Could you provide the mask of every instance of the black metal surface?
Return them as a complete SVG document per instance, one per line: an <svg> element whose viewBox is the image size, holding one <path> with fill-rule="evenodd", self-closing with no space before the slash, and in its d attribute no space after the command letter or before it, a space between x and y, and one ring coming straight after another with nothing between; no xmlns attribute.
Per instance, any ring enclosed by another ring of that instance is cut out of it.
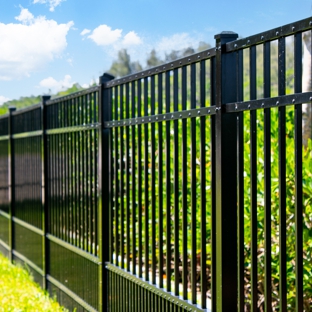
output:
<svg viewBox="0 0 312 312"><path fill-rule="evenodd" d="M258 293L257 289L258 279L258 266L257 262L258 250L257 226L258 228L257 207L257 165L258 161L257 156L257 111L250 111L250 180L251 190L250 188L251 204L251 212L250 216L251 220L251 277L251 311L257 311ZM250 64L250 99L253 100L257 98L257 85L256 78L257 74L256 69L256 46L252 46L250 49L250 54L249 58Z"/></svg>
<svg viewBox="0 0 312 312"><path fill-rule="evenodd" d="M155 124L151 124L150 128L151 134L150 143L150 147L151 157L150 155L151 175L150 181L151 185L151 193L150 197L151 201L151 220L157 220L156 215L156 161L155 157L156 147L156 143ZM151 237L151 266L152 276L151 280L152 284L156 284L156 266L157 262L156 253L156 222L152 222ZM155 115L155 111L156 101L155 97L156 95L155 80L155 76L151 76L151 83L150 87L151 89L150 93L151 101L151 115ZM132 217L135 218L135 216ZM134 106L134 101L133 104Z"/></svg>
<svg viewBox="0 0 312 312"><path fill-rule="evenodd" d="M119 241L118 237L119 229L119 210L120 212L119 206L120 208L119 198L120 198L118 189L119 187L119 172L120 168L119 159L119 147L118 149L119 140L115 139L119 137L119 129L115 127L114 132L114 183L113 188L114 186L114 210L115 208L114 214L115 212L114 219L115 228L114 237L114 245L115 259L114 263L118 266L118 259L117 255L119 254ZM118 89L116 86L114 89L115 102L114 105L114 118L118 120Z"/></svg>
<svg viewBox="0 0 312 312"><path fill-rule="evenodd" d="M139 117L121 120L115 120L103 123L105 128L124 127L131 125L137 125L149 123L157 123L163 121L171 121L182 119L186 119L201 116L215 115L217 109L213 106L206 108L199 108L180 111L160 114L143 117Z"/></svg>
<svg viewBox="0 0 312 312"><path fill-rule="evenodd" d="M66 245L61 245L51 240L49 243L50 263L50 272L46 279L65 291L69 294L73 293L72 299L75 299L76 296L81 299L79 303L84 302L93 307L94 310L99 310L99 294L98 290L99 280L99 264L98 264L67 248Z"/></svg>
<svg viewBox="0 0 312 312"><path fill-rule="evenodd" d="M312 92L305 92L303 93L297 93L293 94L274 97L247 101L241 102L231 103L227 104L225 110L230 113L243 111L250 110L266 109L270 108L279 107L291 106L300 104L304 103L308 103L312 101Z"/></svg>
<svg viewBox="0 0 312 312"><path fill-rule="evenodd" d="M111 120L112 102L112 94L111 89L104 89L104 83L114 78L110 74L105 74L100 77L100 85L98 106L99 121L102 126L98 135L98 163L99 161L97 174L99 178L99 183L98 187L99 191L98 198L98 212L99 224L97 236L98 236L99 252L98 254L101 265L99 267L98 283L96 284L99 286L97 295L100 301L92 306L104 312L108 306L108 297L107 272L103 267L103 263L107 261L112 261L113 248L111 239L110 239L113 230L112 219L113 218L111 188L112 184L111 179L112 179L111 170L112 166L111 141L111 129L104 129L103 127L104 121ZM90 292L90 296L94 297L94 293ZM92 279L88 279L92 286ZM92 297L90 297L90 301L91 303Z"/></svg>
<svg viewBox="0 0 312 312"><path fill-rule="evenodd" d="M292 23L279 27L248 37L231 42L226 44L226 51L229 52L239 49L243 49L251 46L266 42L275 40L279 38L292 35L298 33L301 35L303 31L311 29L312 23L312 18L310 17L305 19Z"/></svg>
<svg viewBox="0 0 312 312"><path fill-rule="evenodd" d="M197 262L196 264L197 249L197 245L196 216L197 209L196 190L196 128L196 121L193 117L190 122L191 122L190 137L191 135L191 148L190 152L191 154L190 159L190 166L191 182L190 186L191 188L191 301L194 305L197 301L196 286L197 271L196 273ZM190 70L191 70L190 75L191 93L190 98L191 104L191 108L194 109L196 104L196 68L195 64L192 64Z"/></svg>
<svg viewBox="0 0 312 312"><path fill-rule="evenodd" d="M8 182L9 166L9 146L8 125L9 117L7 116L0 119L0 214L3 213L8 214L9 210L9 195ZM4 217L0 215L0 219L2 218L1 222L0 233L0 239L8 245L8 231L7 227L9 226L9 222L3 220Z"/></svg>
<svg viewBox="0 0 312 312"><path fill-rule="evenodd" d="M171 273L172 275L171 268L171 231L170 227L171 217L171 185L170 176L171 172L170 146L171 148L170 139L170 123L168 120L165 125L166 134L165 139L165 149L166 157L165 162L166 198L165 206L166 208L166 251L165 255L166 259L166 288L169 293L171 290ZM170 72L166 72L165 77L165 93L166 99L165 106L165 110L167 113L170 112Z"/></svg>
<svg viewBox="0 0 312 312"><path fill-rule="evenodd" d="M125 144L125 149L126 153L125 158L125 169L126 182L125 186L126 190L125 192L126 200L126 266L128 271L130 271L130 250L131 246L130 227L130 192L130 154L129 156L130 150L130 129L128 126L125 130L126 141ZM126 113L126 119L130 118L130 107L129 109L130 101L129 88L129 84L128 82L125 86L125 95L126 99L125 103Z"/></svg>
<svg viewBox="0 0 312 312"><path fill-rule="evenodd" d="M191 296L190 287L193 292L194 302L205 306L207 298L206 291L207 276L206 263L208 257L205 250L207 241L205 235L206 227L206 173L196 173L198 166L196 161L201 149L202 171L211 171L206 165L206 129L209 129L206 117L215 114L215 106L206 107L207 99L205 69L207 62L201 60L201 88L196 88L197 79L200 75L195 69L195 64L156 75L150 78L130 82L136 84L131 89L131 105L133 112L128 118L124 114L114 115L114 121L105 123L104 127L115 129L124 135L113 137L113 141L118 139L118 150L123 145L121 141L127 142L127 136L132 134L132 129L136 130L134 136L125 149L123 156L119 153L112 152L119 157L113 164L126 164L125 170L117 172L118 178L125 181L124 185L113 190L113 194L119 194L120 201L124 203L125 207L116 207L120 210L114 214L114 234L118 228L124 233L119 235L120 250L115 249L115 258L119 266L129 270L127 265L129 260L137 263L130 266L130 273L135 273L154 284L164 287L178 295L183 288L185 299ZM186 129L188 123L193 123L193 152L188 156L189 144L187 134L179 135L182 125ZM132 219L134 215L126 211L126 202L135 198L138 209L136 221ZM127 109L128 96L125 91L122 96L115 94L114 101L124 102ZM127 163L133 155L137 158L136 165L127 170ZM122 248L129 249L129 243L132 248L132 255L128 261L127 253L122 253ZM124 210L124 231L118 221ZM124 84L118 84L118 90L127 89L127 80ZM187 168L192 159L194 176ZM190 98L187 89L192 81L192 93ZM193 236L195 243L192 248L188 240ZM202 122L202 136L196 126ZM193 201L193 221L189 206ZM193 235L187 234L192 222ZM184 160L179 156L183 145ZM154 301L146 292L147 301ZM127 175L131 175L129 187L127 181ZM179 194L183 183L182 200ZM200 214L199 198L203 210ZM194 219L203 217L202 223ZM187 191L191 185L192 195ZM201 182L203 190L199 193ZM192 71L192 79L188 78ZM182 219L180 213L184 210ZM198 253L198 247L203 250ZM124 267L121 265L124 257ZM181 168L184 173L180 176ZM198 98L201 104L197 105ZM203 232L202 238L199 231ZM170 309L175 309L173 304ZM127 154L129 149L129 160ZM117 169L113 167L112 172Z"/></svg>
<svg viewBox="0 0 312 312"><path fill-rule="evenodd" d="M163 246L164 242L163 235L163 229L164 231L163 222L164 218L163 213L163 207L162 207L164 199L163 196L164 187L163 186L163 177L164 179L163 172L163 126L162 122L158 122L157 126L158 134L158 176L158 224L159 222L158 231L158 242L159 246ZM158 114L161 114L163 110L163 100L162 96L163 92L163 74L157 74L158 80ZM162 289L163 287L164 261L164 255L163 248L159 248L159 263L158 267L159 277L159 285Z"/></svg>
<svg viewBox="0 0 312 312"><path fill-rule="evenodd" d="M42 231L38 233L33 230L31 226L27 226L26 222L26 226L21 222L14 222L14 239L13 244L15 252L16 251L25 257L43 271L43 256L42 252L43 248L42 243L42 238L43 234Z"/></svg>
<svg viewBox="0 0 312 312"><path fill-rule="evenodd" d="M245 231L244 227L245 223L244 216L245 216L244 211L244 114L245 113L241 112L237 114L237 158L238 161L237 166L238 173L237 178L238 193L237 197L238 201L238 239L239 243L238 248L238 312L244 312L245 308L244 281L245 283L244 277L245 263L244 244L242 243L244 240L244 235ZM236 55L237 73L237 80L238 84L237 93L237 101L243 101L243 82L244 78L243 71L243 51L238 51Z"/></svg>
<svg viewBox="0 0 312 312"><path fill-rule="evenodd" d="M201 117L200 120L200 191L200 220L201 218L200 227L200 251L201 249L200 258L200 287L201 295L200 300L201 304L201 308L205 309L207 306L207 272L206 274L207 268L206 269L207 255L206 247L207 239L207 229L206 231L207 224L206 205L207 207L206 190L206 149L206 117ZM206 62L201 60L200 65L200 106L205 108L206 104Z"/></svg>
<svg viewBox="0 0 312 312"><path fill-rule="evenodd" d="M187 177L187 120L183 119L182 122L182 143L181 141L182 149L181 153L182 161L182 266L183 264L182 273L182 282L183 288L182 293L183 299L188 299L187 289L188 277L188 256L187 247L188 231L188 222L187 218L188 214L188 209L187 192L188 188ZM187 68L185 65L182 69L182 110L186 110L187 98Z"/></svg>
<svg viewBox="0 0 312 312"><path fill-rule="evenodd" d="M215 171L216 165L216 129L215 116L211 116L210 121L211 125L210 130L211 151L210 155L211 167L210 173L211 183L211 200L210 198L211 206L211 215L210 219L211 225L211 263L211 284L210 289L211 297L211 310L214 311L216 310L216 169ZM210 95L210 106L216 106L216 58L212 58L210 61L210 82L211 86Z"/></svg>
<svg viewBox="0 0 312 312"><path fill-rule="evenodd" d="M266 311L272 311L272 302L271 261L272 260L271 253L271 110L267 108L264 111L264 207L265 211L264 216L264 224L265 254L265 307ZM271 54L270 43L265 43L264 48L263 58L264 68L263 75L264 73L264 97L270 97L271 93Z"/></svg>
<svg viewBox="0 0 312 312"><path fill-rule="evenodd" d="M52 105L60 102L61 101L65 101L69 103L74 103L76 99L83 97L85 95L98 93L100 86L95 86L84 90L78 91L68 95L51 99L47 101L47 105ZM94 122L97 117L95 110L92 112L94 113L90 115L92 120L94 120ZM95 105L93 109L97 109L97 107Z"/></svg>
<svg viewBox="0 0 312 312"><path fill-rule="evenodd" d="M237 233L237 216L236 212L237 198L237 148L236 144L237 132L236 114L221 114L222 109L227 103L231 102L237 98L235 54L226 55L221 53L225 43L233 40L237 38L237 34L230 32L220 34L215 37L218 51L216 58L216 107L220 109L216 115L216 194L216 281L215 287L216 295L216 307L222 311L237 311L237 266L236 262L229 262L228 259L237 259L237 241L236 236L229 233Z"/></svg>
<svg viewBox="0 0 312 312"><path fill-rule="evenodd" d="M150 257L149 258L150 251L149 247L150 241L149 242L150 221L149 223L150 218L149 214L150 208L149 188L150 184L149 178L150 174L149 149L149 131L148 124L144 124L144 135L143 133L144 140L144 200L143 198L144 206L144 229L143 233L144 239L144 259L145 279L149 282L149 277L150 269L149 271ZM149 86L147 77L143 79L143 84L144 92L143 90L144 106L144 116L148 115L149 107L149 97L148 99L149 91Z"/></svg>
<svg viewBox="0 0 312 312"><path fill-rule="evenodd" d="M302 105L297 105L295 108L294 124L295 124L295 179L296 186L295 187L296 190L295 195L296 199L295 206L295 225L296 229L295 233L296 237L296 275L296 311L303 311L303 252L302 254L303 246L303 229L302 214L303 202L302 198L303 194L302 177L303 179L302 168L302 145L303 141L302 136ZM294 92L298 93L302 92L302 79L301 81L303 67L302 64L302 36L300 33L295 35L294 40L294 71L295 79Z"/></svg>
<svg viewBox="0 0 312 312"><path fill-rule="evenodd" d="M32 225L42 229L42 165L41 150L42 146L41 137L30 137L28 138L14 139L15 157L15 168L16 172L15 177L15 216L20 219L27 222Z"/></svg>
<svg viewBox="0 0 312 312"><path fill-rule="evenodd" d="M124 232L125 231L124 227L125 225L124 218L125 212L124 214L125 207L124 202L125 204L124 187L124 182L125 176L124 172L125 168L124 149L124 129L120 128L120 156L119 160L120 164L120 189L119 187L120 195L120 251L121 263L121 267L124 268L124 258L125 246L124 241L125 237ZM120 99L119 104L120 114L120 118L123 119L124 117L124 107L123 103L124 99L124 87L122 84L120 87L119 85Z"/></svg>
<svg viewBox="0 0 312 312"><path fill-rule="evenodd" d="M174 137L173 138L173 153L174 157L173 166L173 174L174 178L173 185L173 191L174 195L173 202L173 206L174 210L173 215L174 222L173 223L173 237L174 245L173 243L174 256L173 254L174 262L174 294L179 296L179 265L180 267L179 258L179 171L179 143L178 139L179 127L178 122L179 121L175 120L173 126ZM176 68L173 72L173 112L178 110L179 91L178 93L178 69Z"/></svg>
<svg viewBox="0 0 312 312"><path fill-rule="evenodd" d="M0 118L0 250L20 262L28 264L39 282L57 295L64 304L79 311L105 311L107 306L112 311L148 311L152 309L163 311L209 311L209 305L213 311L257 310L260 304L268 312L279 306L279 311L289 309L287 293L290 282L287 276L289 264L295 262L297 311L303 311L304 304L302 199L303 195L302 138L302 104L311 102L312 92L302 93L302 31L311 29L310 18L247 38L228 42L237 36L228 31L216 36L218 47L120 79L105 75L101 77L100 86L53 100L43 99L46 105L39 104ZM286 182L288 178L287 170L293 172L295 182L294 201L295 259L289 259L287 237L289 232ZM286 36L294 36L294 91L286 91ZM278 61L278 96L271 97L272 81L272 64ZM295 147L293 168L287 169L286 151L291 136ZM278 218L279 250L273 245L272 214ZM272 143L272 131L279 131L278 153ZM285 125L294 110L292 125L295 133L290 135ZM274 182L279 195L278 207L271 207L275 195L272 189ZM274 259L280 269L277 277L272 275ZM271 152L278 156L278 170L273 171L274 159ZM275 62L273 53L275 39L279 39ZM248 69L243 68L244 55L249 55ZM263 54L263 66L259 66L258 51ZM278 130L272 121L278 110ZM263 139L264 152L257 148ZM257 191L263 182L263 194ZM261 256L264 260L264 267L259 265ZM278 288L272 282L274 277L278 282ZM258 81L261 71L264 79ZM107 261L108 270L102 266ZM250 267L245 264L250 259Z"/></svg>
<svg viewBox="0 0 312 312"><path fill-rule="evenodd" d="M15 110L14 106L9 108L8 131L9 136L8 143L8 199L9 229L9 233L8 233L10 253L10 260L13 261L14 238L13 218L15 214L15 171L15 156L13 134L14 125L13 120L13 113Z"/></svg>
<svg viewBox="0 0 312 312"><path fill-rule="evenodd" d="M157 75L162 73L166 73L177 68L196 63L201 60L205 60L215 56L217 51L213 48L179 59L147 70L124 77L118 79L114 79L113 81L106 83L105 87L109 88L115 86L119 85L124 84L131 81L138 81L143 78L152 76L153 75Z"/></svg>
<svg viewBox="0 0 312 312"><path fill-rule="evenodd" d="M287 280L286 271L287 267L286 236L286 169L286 113L285 107L280 107L278 111L278 125L279 129L278 140L279 162L279 296L280 304L279 302L280 311L285 312L287 311ZM286 90L285 79L285 52L286 54L285 38L279 38L278 43L278 95L285 95Z"/></svg>
<svg viewBox="0 0 312 312"><path fill-rule="evenodd" d="M158 287L154 287L148 282L130 274L127 271L108 263L107 262L106 267L113 279L116 278L117 289L123 284L127 284L132 286L125 288L128 289L131 287L137 287L137 291L131 293L127 303L126 297L124 300L118 300L111 302L111 307L112 311L123 311L129 308L130 303L136 303L139 307L133 311L148 311L152 307L155 309L156 304L151 305L151 302L161 302L158 306L158 311L176 311L176 309L180 309L180 311L208 311L203 309L184 300L179 297L165 291L165 290ZM128 292L117 291L115 294L124 294Z"/></svg>
<svg viewBox="0 0 312 312"><path fill-rule="evenodd" d="M138 176L137 180L138 186L138 196L137 194L138 200L138 273L139 277L143 277L142 267L143 269L143 229L143 223L142 225L143 217L143 208L142 197L143 199L142 192L142 180L143 182L142 173L142 167L143 169L142 160L142 128L140 124L138 127L138 143L137 141L138 147ZM137 94L138 98L137 107L138 112L137 115L139 118L142 114L142 94L141 81L138 81L138 90Z"/></svg>
<svg viewBox="0 0 312 312"><path fill-rule="evenodd" d="M131 249L132 255L132 271L135 275L137 271L137 267L136 258L137 251L136 230L137 226L136 222L137 214L136 189L137 191L136 178L134 172L136 171L137 165L136 166L137 160L136 153L137 149L136 146L137 138L136 136L137 130L135 126L131 126L131 143L132 147L131 156L131 167L132 173L131 175L132 191L131 195L132 199L131 212L132 210L132 251ZM135 101L136 95L136 82L131 82L131 96L132 112L131 111L132 118L136 113ZM116 162L117 160L119 158L116 158Z"/></svg>

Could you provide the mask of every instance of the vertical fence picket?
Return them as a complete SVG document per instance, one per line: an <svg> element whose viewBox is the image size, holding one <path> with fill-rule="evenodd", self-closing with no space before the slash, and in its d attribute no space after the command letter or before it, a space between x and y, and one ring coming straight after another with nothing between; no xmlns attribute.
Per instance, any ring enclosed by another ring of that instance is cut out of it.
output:
<svg viewBox="0 0 312 312"><path fill-rule="evenodd" d="M278 133L279 161L279 275L280 273L279 280L279 307L281 312L287 312L287 281L286 272L287 268L286 243L286 168L286 110L284 106L278 108L279 134ZM286 47L285 42L285 38L279 38L278 43L278 96L285 95L285 51Z"/></svg>
<svg viewBox="0 0 312 312"><path fill-rule="evenodd" d="M218 311L237 311L237 265L236 261L231 262L230 259L237 259L237 241L236 237L237 229L237 217L236 213L237 195L237 172L236 168L237 160L237 149L236 145L237 131L236 118L235 114L227 114L222 112L225 103L235 102L237 97L235 53L227 54L222 53L224 48L224 44L237 38L237 34L230 32L224 32L215 36L216 40L217 53L216 58L217 65L216 78L216 184L216 288L216 302Z"/></svg>
<svg viewBox="0 0 312 312"><path fill-rule="evenodd" d="M196 126L196 119L192 117L191 122L191 127L190 131L191 139L191 152L190 161L191 165L190 169L191 179L191 300L193 304L197 304L197 294L196 290L197 282L197 247L196 214L197 206L196 195L197 197L196 188ZM190 82L191 86L191 109L195 109L196 105L196 68L195 64L191 64Z"/></svg>
<svg viewBox="0 0 312 312"><path fill-rule="evenodd" d="M151 139L150 137L151 142L151 197L150 195L151 201L151 220L155 220L154 222L152 221L151 241L152 261L151 260L152 266L152 276L151 280L152 284L156 284L156 221L156 166L155 153L156 149L155 132L155 123L151 123ZM151 115L155 115L155 76L151 76Z"/></svg>
<svg viewBox="0 0 312 312"><path fill-rule="evenodd" d="M183 268L182 269L183 299L188 299L187 289L188 287L188 248L187 244L188 222L187 218L188 214L187 191L187 120L183 118L182 123L182 149L181 153L182 161L182 264ZM187 67L183 65L182 70L182 111L186 110L187 98Z"/></svg>
<svg viewBox="0 0 312 312"><path fill-rule="evenodd" d="M132 136L131 141L132 147L131 162L132 192L132 274L136 274L137 270L136 265L137 267L137 260L136 262L137 252L136 232L137 224L137 205L136 192L137 188L136 183L137 179L136 178L136 167L137 169L136 162L137 161L136 154L136 138L137 140L136 132L136 128L134 123L131 128L131 134ZM136 117L136 83L132 81L131 88L131 92L132 100L131 98L132 106L132 118Z"/></svg>
<svg viewBox="0 0 312 312"><path fill-rule="evenodd" d="M200 117L200 191L200 217L201 221L200 226L200 282L201 297L200 300L201 304L201 308L204 309L207 307L206 297L207 289L207 284L206 263L207 259L206 250L206 232L206 222L207 224L206 215L206 117ZM206 96L206 74L205 61L201 61L200 66L200 106L205 108Z"/></svg>
<svg viewBox="0 0 312 312"><path fill-rule="evenodd" d="M149 82L146 76L143 83L144 90L143 95L144 93L144 111L143 115L146 122L144 125L144 258L145 266L144 264L145 274L145 279L149 282L149 242L149 211L150 211L149 207L150 203L149 196L149 184L150 186L149 176L149 126L148 122L149 98L148 99L149 93Z"/></svg>
<svg viewBox="0 0 312 312"><path fill-rule="evenodd" d="M160 120L157 124L158 134L158 226L159 232L158 230L159 259L159 264L158 268L159 274L159 285L162 289L163 285L164 259L163 238L163 124ZM158 76L158 114L162 114L163 106L163 76L161 72Z"/></svg>
<svg viewBox="0 0 312 312"><path fill-rule="evenodd" d="M121 165L119 155L119 129L117 126L114 130L114 166L115 172L114 170L115 184L115 206L114 223L115 229L114 236L115 246L114 250L115 254L115 260L114 262L118 267L119 263L119 258L120 246L118 236L119 238L119 216L120 206L119 181L119 173L121 169ZM115 104L114 113L114 119L116 123L119 117L118 113L119 111L118 87L114 87L114 94L115 98L114 100Z"/></svg>
<svg viewBox="0 0 312 312"><path fill-rule="evenodd" d="M303 197L303 190L302 183L303 179L302 168L302 145L303 141L302 136L302 105L300 104L295 106L295 146L295 178L296 189L295 198L296 196L295 208L296 248L296 262L295 260L296 266L296 311L303 311L303 224L302 220L303 204L302 195ZM300 33L295 35L294 49L295 67L295 93L302 93L302 87L302 36Z"/></svg>
<svg viewBox="0 0 312 312"><path fill-rule="evenodd" d="M125 159L126 163L126 184L125 186L126 190L125 194L126 198L126 261L126 265L127 271L130 271L130 249L131 245L130 230L130 223L131 225L130 218L130 131L129 127L126 127L125 131L126 141L126 155ZM125 92L126 102L125 100L126 114L126 119L130 119L130 88L129 83L126 84Z"/></svg>
<svg viewBox="0 0 312 312"><path fill-rule="evenodd" d="M42 133L41 153L42 169L42 215L43 243L42 241L43 271L44 275L43 282L43 288L47 290L47 275L49 272L49 252L47 235L49 231L49 222L48 218L49 214L48 213L49 209L48 204L48 192L49 188L48 181L48 149L47 136L46 132L47 126L47 118L46 103L50 98L50 96L42 96L41 118L42 124L41 123Z"/></svg>
<svg viewBox="0 0 312 312"><path fill-rule="evenodd" d="M139 277L142 277L143 255L143 245L142 238L143 240L142 227L142 209L143 211L142 204L142 126L138 124L138 143L137 141L138 147L138 269L138 273ZM139 80L138 83L137 98L138 96L138 117L142 117L142 107L141 103L142 97L142 91L141 80Z"/></svg>
<svg viewBox="0 0 312 312"><path fill-rule="evenodd" d="M98 227L99 247L99 256L101 264L99 272L99 296L100 300L99 307L99 311L105 311L108 306L107 270L104 268L105 263L111 261L109 254L112 254L112 246L108 244L108 243L112 234L112 226L111 222L112 218L111 190L110 188L111 184L109 178L110 178L111 164L111 149L110 145L111 141L111 129L104 128L104 122L111 120L111 89L105 89L104 84L114 78L108 74L104 74L100 79L99 103L98 112L101 126L99 130L99 160L98 171L99 191L98 214L99 223Z"/></svg>
<svg viewBox="0 0 312 312"><path fill-rule="evenodd" d="M8 162L8 183L9 205L9 245L10 249L9 254L11 263L13 261L14 241L14 229L13 222L15 203L15 163L14 142L13 135L14 133L13 128L14 130L13 121L13 112L17 109L14 107L10 107L9 109L8 130L9 140L8 153L9 157Z"/></svg>
<svg viewBox="0 0 312 312"><path fill-rule="evenodd" d="M216 169L216 152L216 120L215 115L212 115L210 119L210 135L211 151L210 155L211 167L210 175L211 181L211 215L210 219L211 225L211 245L210 243L211 251L211 310L214 311L216 310L216 253ZM210 102L210 106L215 107L216 103L216 59L215 57L210 60L210 79L211 83Z"/></svg>
<svg viewBox="0 0 312 312"><path fill-rule="evenodd" d="M272 297L271 266L271 195L271 112L270 108L266 108L268 109L264 109L264 206L265 210L264 215L264 226L265 252L265 295L265 311L272 312ZM264 67L263 71L264 79L264 97L270 97L271 91L271 64L270 60L271 56L271 49L270 42L264 43L264 50L263 57Z"/></svg>
<svg viewBox="0 0 312 312"><path fill-rule="evenodd" d="M174 148L173 155L174 159L173 164L174 186L173 193L174 191L174 201L173 205L174 209L174 236L173 234L174 244L174 293L177 297L179 294L179 278L180 280L179 273L179 149L178 134L179 130L178 125L178 120L175 120L173 125L174 135ZM174 83L173 90L173 97L174 111L178 111L178 69L174 69L173 74Z"/></svg>
<svg viewBox="0 0 312 312"><path fill-rule="evenodd" d="M250 113L250 178L251 210L251 227L250 225L251 231L251 288L251 311L257 311L258 290L257 292L258 284L258 267L257 263L258 251L258 245L257 228L258 224L257 211L257 182L258 178L257 169L257 110L251 110ZM250 63L250 100L253 100L257 98L257 84L256 79L257 75L256 68L256 46L252 46L250 49L250 55L249 59Z"/></svg>
<svg viewBox="0 0 312 312"><path fill-rule="evenodd" d="M238 278L238 312L244 312L245 308L245 299L244 288L245 284L244 279L245 262L244 247L244 113L240 111L237 115L237 157L238 161L237 166L238 173L237 177L238 195L238 234ZM237 87L238 85L237 94L237 101L243 101L243 50L237 52Z"/></svg>
<svg viewBox="0 0 312 312"><path fill-rule="evenodd" d="M170 152L171 154L170 143L170 120L166 122L166 138L165 136L166 144L165 150L166 156L166 161L165 159L166 167L165 165L166 171L166 288L169 293L171 290L171 224L171 183L170 179L171 167ZM165 76L165 81L166 109L166 113L170 113L170 72L167 72Z"/></svg>

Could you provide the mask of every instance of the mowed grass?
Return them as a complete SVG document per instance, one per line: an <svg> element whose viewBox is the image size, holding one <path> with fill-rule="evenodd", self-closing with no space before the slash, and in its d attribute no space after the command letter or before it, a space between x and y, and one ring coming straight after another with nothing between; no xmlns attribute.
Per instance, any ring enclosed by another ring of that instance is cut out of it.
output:
<svg viewBox="0 0 312 312"><path fill-rule="evenodd" d="M29 312L46 311L61 312L68 311L61 307L56 301L51 299L46 292L41 289L38 284L35 283L29 273L24 269L18 266L11 264L7 258L5 258L0 252L0 312Z"/></svg>

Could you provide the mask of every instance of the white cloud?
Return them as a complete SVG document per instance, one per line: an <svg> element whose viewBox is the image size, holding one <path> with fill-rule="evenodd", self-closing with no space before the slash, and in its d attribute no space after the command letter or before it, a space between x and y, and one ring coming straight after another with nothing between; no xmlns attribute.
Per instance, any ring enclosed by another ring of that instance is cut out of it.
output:
<svg viewBox="0 0 312 312"><path fill-rule="evenodd" d="M2 105L6 102L11 100L11 99L4 96L1 96L0 94L0 107Z"/></svg>
<svg viewBox="0 0 312 312"><path fill-rule="evenodd" d="M86 83L82 84L82 87L85 88L89 88L95 84L96 84L96 81L94 79L90 79L92 80L88 83Z"/></svg>
<svg viewBox="0 0 312 312"><path fill-rule="evenodd" d="M203 36L200 34L178 33L166 37L162 37L155 40L155 38L150 39L140 37L135 31L130 31L123 36L123 29L113 29L107 25L104 24L99 26L92 31L88 29L84 29L81 33L82 36L89 34L86 38L90 39L99 46L103 47L107 56L113 59L116 59L116 53L120 50L125 48L130 56L132 61L138 60L142 64L152 49L156 50L158 55L162 58L173 50L182 51L189 47L197 48L200 41L203 41Z"/></svg>
<svg viewBox="0 0 312 312"><path fill-rule="evenodd" d="M126 49L131 58L131 61L139 61L144 66L145 61L152 49L156 50L159 57L162 59L173 50L182 51L189 47L197 48L200 41L204 40L203 34L197 33L177 33L170 36L157 38L153 37L151 38L143 37L134 31L130 31L124 34L122 29L112 29L110 26L103 24L93 30L85 29L80 33L83 37L82 40L87 38L92 40L96 44L104 49L107 59L114 60L117 58L117 53L122 49Z"/></svg>
<svg viewBox="0 0 312 312"><path fill-rule="evenodd" d="M67 58L67 60L66 60L70 66L73 66L73 62L74 62L72 58Z"/></svg>
<svg viewBox="0 0 312 312"><path fill-rule="evenodd" d="M169 53L173 50L181 51L189 47L197 48L198 44L202 39L195 36L191 36L187 33L178 33L171 36L161 38L159 42L157 42L155 46L155 50L160 54Z"/></svg>
<svg viewBox="0 0 312 312"><path fill-rule="evenodd" d="M49 62L52 61L64 51L67 45L66 37L73 24L72 20L66 24L59 24L53 20L48 20L43 16L35 17L26 9L21 8L21 14L15 18L21 23L0 24L0 80L11 80L15 78L20 78L24 76L30 76L31 73L39 70Z"/></svg>
<svg viewBox="0 0 312 312"><path fill-rule="evenodd" d="M101 25L99 26L93 30L92 34L87 37L94 41L97 45L101 46L105 46L110 45L117 42L120 39L122 31L121 29L117 29L113 30L109 26L105 25Z"/></svg>
<svg viewBox="0 0 312 312"><path fill-rule="evenodd" d="M138 45L142 43L142 41L140 37L133 31L131 31L125 35L123 41L123 45L127 46L134 45Z"/></svg>
<svg viewBox="0 0 312 312"><path fill-rule="evenodd" d="M49 10L52 12L54 12L55 8L56 7L62 3L60 2L67 1L65 0L34 0L33 3L34 4L38 3L41 4L47 4L45 3L49 4L50 8Z"/></svg>
<svg viewBox="0 0 312 312"><path fill-rule="evenodd" d="M123 48L130 48L134 46L141 45L143 41L136 32L132 31L128 32L126 35L122 36L122 29L117 29L113 30L112 28L104 24L99 26L92 31L85 29L81 32L82 37L83 36L91 32L91 34L87 38L91 39L95 43L99 46L106 47L110 48L110 50L115 52Z"/></svg>
<svg viewBox="0 0 312 312"><path fill-rule="evenodd" d="M85 29L79 34L83 36L91 32L91 30L87 29Z"/></svg>
<svg viewBox="0 0 312 312"><path fill-rule="evenodd" d="M34 19L34 18L33 14L28 11L28 9L25 9L21 7L21 12L19 16L15 17L15 19L23 23L24 24L31 23Z"/></svg>
<svg viewBox="0 0 312 312"><path fill-rule="evenodd" d="M66 75L63 77L65 78L58 81L52 77L50 77L46 78L41 81L40 82L38 87L40 87L48 90L53 93L70 88L75 83L72 79L70 75Z"/></svg>

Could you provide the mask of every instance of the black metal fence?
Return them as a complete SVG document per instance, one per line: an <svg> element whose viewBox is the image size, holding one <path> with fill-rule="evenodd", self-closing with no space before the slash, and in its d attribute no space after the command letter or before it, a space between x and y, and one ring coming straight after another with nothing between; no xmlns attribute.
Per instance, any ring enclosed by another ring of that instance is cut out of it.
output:
<svg viewBox="0 0 312 312"><path fill-rule="evenodd" d="M37 282L57 296L61 303L71 309L94 311L271 311L312 311L310 284L312 190L312 143L302 144L302 104L311 105L312 92L302 93L302 33L311 36L312 22L310 18L243 39L237 39L236 33L224 32L216 36L216 47L121 79L115 79L106 73L101 77L99 86L57 99L43 97L41 104L0 117L0 250L13 260L27 264Z"/></svg>

